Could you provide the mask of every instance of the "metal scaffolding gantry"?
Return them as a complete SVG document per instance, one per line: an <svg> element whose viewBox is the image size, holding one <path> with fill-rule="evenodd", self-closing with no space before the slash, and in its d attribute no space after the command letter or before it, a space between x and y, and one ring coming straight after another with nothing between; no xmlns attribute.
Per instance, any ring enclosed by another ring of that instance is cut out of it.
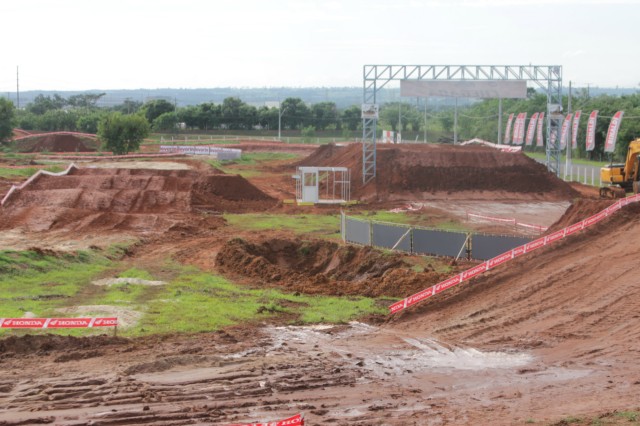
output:
<svg viewBox="0 0 640 426"><path fill-rule="evenodd" d="M546 164L549 171L558 175L560 164L560 128L563 120L562 103L562 67L557 65L363 65L363 106L377 105L377 92L392 81L413 80L437 81L442 80L458 81L525 80L533 82L547 92ZM371 115L363 114L363 184L369 183L376 175L376 141L377 115Z"/></svg>

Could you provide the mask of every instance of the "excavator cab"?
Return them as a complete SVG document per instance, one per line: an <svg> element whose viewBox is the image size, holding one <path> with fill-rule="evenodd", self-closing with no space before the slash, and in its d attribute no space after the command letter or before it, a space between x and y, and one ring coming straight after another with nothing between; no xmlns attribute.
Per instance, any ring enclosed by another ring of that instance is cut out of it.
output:
<svg viewBox="0 0 640 426"><path fill-rule="evenodd" d="M600 177L603 185L608 184L608 186L604 186L600 188L600 198L624 198L629 190L636 194L640 191L639 172L640 138L629 143L628 150L625 163L617 164L611 164L601 168Z"/></svg>

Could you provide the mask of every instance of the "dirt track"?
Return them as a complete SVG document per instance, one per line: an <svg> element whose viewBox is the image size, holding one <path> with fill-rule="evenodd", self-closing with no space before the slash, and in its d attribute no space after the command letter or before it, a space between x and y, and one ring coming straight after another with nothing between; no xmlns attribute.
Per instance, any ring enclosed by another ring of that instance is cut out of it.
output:
<svg viewBox="0 0 640 426"><path fill-rule="evenodd" d="M239 327L220 332L188 336L151 337L142 339L31 337L0 339L0 424L48 423L74 425L157 424L220 424L273 420L304 411L309 424L366 425L521 424L533 420L543 425L571 416L594 416L637 407L640 388L640 368L637 363L640 346L640 286L635 269L638 247L629 236L640 233L640 206L630 206L594 228L502 266L492 272L431 299L395 317L333 327L292 327L279 324ZM319 274L339 276L353 286L349 294L362 293L377 279L392 284L407 276L401 258L385 257L388 264L379 270L361 271L371 279L354 281L355 269L377 256L355 249L349 262L332 263L342 250L328 243L318 243L316 256L309 264L294 256L301 244L280 234L279 251L273 245L277 239L246 236L241 244L218 222L204 229L193 219L193 207L201 202L174 202L155 206L180 217L183 225L173 230L171 242L151 238L131 255L141 263L151 262L169 252L178 256L197 258L201 267L237 273L240 268L231 265L252 264L248 276L286 287L305 280L323 281ZM58 197L47 210L39 194L23 195L2 216L3 222L36 207L27 201L38 198L42 215L28 215L30 230L42 226L41 236L80 230L81 214L100 210L100 204L68 207L79 213L58 227L49 220L63 203ZM601 210L602 201L577 201L552 230ZM475 195L487 202L523 203L522 194L508 198L507 180L500 188ZM559 217L557 203L572 199L577 193L551 179L553 208L546 212ZM161 178L158 174L118 172L130 188L136 182L145 187ZM214 182L195 173L163 172L176 181L191 176L185 190L198 194L198 182ZM143 204L112 202L126 215L148 215ZM413 274L412 285L426 287L437 276ZM436 199L456 199L458 193L429 192ZM140 236L136 228L116 227L103 233L126 232ZM66 184L45 180L41 183L68 191ZM399 287L397 296L409 294L417 287ZM104 182L102 175L88 174L91 182ZM532 190L531 203L546 197ZM291 277L273 281L274 274ZM8 224L7 232L16 231L16 225ZM82 186L90 194L95 185ZM292 275L297 268L307 275ZM290 269L278 269L273 265L287 265ZM212 183L206 194L218 188ZM509 213L520 215L516 207Z"/></svg>

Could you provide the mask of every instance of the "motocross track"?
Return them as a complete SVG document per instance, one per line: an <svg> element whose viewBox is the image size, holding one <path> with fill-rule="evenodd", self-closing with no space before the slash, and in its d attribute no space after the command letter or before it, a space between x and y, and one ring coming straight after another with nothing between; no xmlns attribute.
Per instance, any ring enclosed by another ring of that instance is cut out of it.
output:
<svg viewBox="0 0 640 426"><path fill-rule="evenodd" d="M362 187L362 144L350 144L342 147L329 143L297 164L301 166L347 167L351 169L351 190L352 198L364 201L423 200L436 199L459 200L480 200L495 199L555 201L572 199L578 194L566 183L546 172L545 166L519 153L508 153L482 146L427 145L419 144L393 145L377 145L376 180Z"/></svg>
<svg viewBox="0 0 640 426"><path fill-rule="evenodd" d="M368 318L367 323L302 327L287 325L290 317L274 323L246 325L209 333L128 339L105 336L82 338L43 335L11 336L0 341L0 424L123 425L224 424L281 419L303 411L308 424L362 425L559 424L569 416L586 418L582 424L592 424L588 416L601 416L602 422L617 421L614 410L637 409L640 386L640 368L637 361L640 350L640 287L635 270L638 247L629 236L640 233L640 206L631 205L590 229L518 259L395 316ZM193 171L138 171L82 169L80 174L38 181L3 208L0 223L7 232L24 232L40 242L58 231L57 238L85 238L91 233L104 237L121 232L145 239L128 254L133 265L143 268L169 256L225 275L236 281L314 294L405 296L447 277L428 268L415 272L401 254L388 255L365 247L346 247L335 242L301 240L281 231L239 235L218 217L199 214L200 209L236 208L240 211L288 210L271 197L276 191L259 178L242 184L249 194L236 201L244 189L215 194L220 175L195 166ZM510 214L522 220L517 206L551 202L552 208L539 210L540 222L558 229L601 210L608 202L577 198L562 218L557 206L591 191L572 188L532 166L530 179L548 184L550 194L533 189L525 194L514 194L511 186L518 173L503 181L489 167L472 170L459 159L461 172L471 170L465 187L460 179L458 190L466 194L484 180L489 188L474 194L478 207L514 205ZM399 166L386 165L378 169L377 196L383 200L423 193L442 204L462 196L454 189L441 191L417 178L417 188L397 186L380 171L387 167L398 172ZM438 159L394 146L396 160L424 164ZM87 228L91 216L117 214L138 220L103 220ZM471 149L473 165L486 154ZM151 220L158 224L178 222L153 228ZM366 195L370 189L354 188ZM135 189L137 196L124 196Z"/></svg>
<svg viewBox="0 0 640 426"><path fill-rule="evenodd" d="M55 133L49 133L29 135L30 134L22 135L21 139L16 142L17 151L26 153L47 152L96 152L101 144L95 138L91 138L84 136L79 136L71 133L59 132ZM14 129L14 135L19 134Z"/></svg>

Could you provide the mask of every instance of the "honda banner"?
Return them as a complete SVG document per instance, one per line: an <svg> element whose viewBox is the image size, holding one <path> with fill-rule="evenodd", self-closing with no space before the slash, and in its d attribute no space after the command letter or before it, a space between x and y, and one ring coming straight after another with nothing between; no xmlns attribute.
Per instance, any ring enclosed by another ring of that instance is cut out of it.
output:
<svg viewBox="0 0 640 426"><path fill-rule="evenodd" d="M525 128L526 117L527 113L519 113L515 121L513 136L513 144L520 145L524 142Z"/></svg>
<svg viewBox="0 0 640 426"><path fill-rule="evenodd" d="M567 115L564 120L562 125L560 139L560 150L564 149L566 147L568 140L568 133L572 117L572 114L567 114Z"/></svg>
<svg viewBox="0 0 640 426"><path fill-rule="evenodd" d="M617 138L618 131L623 117L624 111L618 111L613 116L609 126L605 142L604 152L614 152Z"/></svg>
<svg viewBox="0 0 640 426"><path fill-rule="evenodd" d="M573 119L572 134L572 149L577 149L577 139L578 129L581 113L580 109L576 111Z"/></svg>
<svg viewBox="0 0 640 426"><path fill-rule="evenodd" d="M533 142L534 135L538 118L538 114L537 112L532 115L532 116L530 120L526 135L526 146L531 146Z"/></svg>
<svg viewBox="0 0 640 426"><path fill-rule="evenodd" d="M115 327L118 325L117 318L113 317L102 318L97 318L0 318L0 328L83 328L106 327Z"/></svg>
<svg viewBox="0 0 640 426"><path fill-rule="evenodd" d="M513 113L509 115L506 127L504 138L504 144L510 144L511 142L511 131L514 114Z"/></svg>
<svg viewBox="0 0 640 426"><path fill-rule="evenodd" d="M304 426L305 422L304 423L304 418L302 414L297 414L297 415L290 417L286 419L282 420L267 422L252 423L234 424L228 426Z"/></svg>
<svg viewBox="0 0 640 426"><path fill-rule="evenodd" d="M537 128L537 137L536 146L539 147L543 147L544 145L543 127L545 114L544 112L540 112L538 117Z"/></svg>
<svg viewBox="0 0 640 426"><path fill-rule="evenodd" d="M590 113L588 120L586 132L586 151L592 151L595 146L595 137L596 123L597 117L599 110L595 110Z"/></svg>

